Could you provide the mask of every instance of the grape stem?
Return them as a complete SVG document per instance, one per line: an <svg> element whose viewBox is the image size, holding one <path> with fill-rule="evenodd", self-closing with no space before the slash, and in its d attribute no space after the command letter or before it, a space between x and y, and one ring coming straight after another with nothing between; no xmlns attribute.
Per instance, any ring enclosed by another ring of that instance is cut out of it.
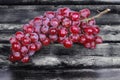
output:
<svg viewBox="0 0 120 80"><path fill-rule="evenodd" d="M94 16L90 18L87 18L80 21L88 21L92 19L98 18L107 13L110 11L111 11L111 9L107 9Z"/></svg>

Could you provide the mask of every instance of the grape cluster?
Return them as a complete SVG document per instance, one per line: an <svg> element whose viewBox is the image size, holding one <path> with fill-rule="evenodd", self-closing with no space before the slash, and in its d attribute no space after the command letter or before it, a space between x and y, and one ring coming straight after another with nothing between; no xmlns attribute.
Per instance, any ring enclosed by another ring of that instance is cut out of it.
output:
<svg viewBox="0 0 120 80"><path fill-rule="evenodd" d="M42 47L43 46L47 46L51 43L57 42L64 45L65 48L71 48L73 44L74 43L78 43L83 44L84 47L93 49L97 46L95 45L98 44L102 43L102 39L101 37L97 35L100 31L99 27L96 24L95 20L94 19L88 20L84 20L87 19L90 15L90 10L88 9L83 9L78 12L77 11L69 10L71 9L64 7L66 8L60 8L56 11L49 11L45 12L43 16L38 16L36 17L27 24L23 25L23 31L17 31L10 39L12 53L9 58L12 62L20 61L24 63L26 63L30 60L30 56L34 55L36 51L40 50Z"/></svg>

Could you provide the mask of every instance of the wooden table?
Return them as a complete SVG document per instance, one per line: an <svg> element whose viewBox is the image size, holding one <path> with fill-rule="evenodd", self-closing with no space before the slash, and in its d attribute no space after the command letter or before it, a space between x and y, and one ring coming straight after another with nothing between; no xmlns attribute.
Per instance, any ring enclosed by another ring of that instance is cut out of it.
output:
<svg viewBox="0 0 120 80"><path fill-rule="evenodd" d="M120 1L118 0L0 0L0 53L0 80L119 80L120 70ZM99 25L101 30L100 35L103 39L104 40L103 44L98 45L96 49L93 50L84 48L82 45L75 44L71 49L65 49L62 45L58 44L53 44L49 46L45 47L40 51L39 51L33 56L31 61L29 63L25 64L20 63L18 64L12 64L12 63L8 61L8 55L11 53L10 48L9 39L16 31L21 30L23 24L28 23L28 21L32 19L36 16L41 15L46 11L51 10L53 11L62 7L68 7L74 10L78 11L84 8L88 8L91 10L92 16L98 14L98 11L101 11L109 7L112 11L96 20L98 25Z"/></svg>

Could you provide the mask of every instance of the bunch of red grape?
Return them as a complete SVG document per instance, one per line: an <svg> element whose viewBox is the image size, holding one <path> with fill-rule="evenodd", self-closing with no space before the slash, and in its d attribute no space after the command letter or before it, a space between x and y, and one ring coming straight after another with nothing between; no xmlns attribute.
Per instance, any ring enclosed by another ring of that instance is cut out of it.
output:
<svg viewBox="0 0 120 80"><path fill-rule="evenodd" d="M31 56L37 51L41 49L43 45L44 46L48 46L51 43L57 42L64 45L65 48L71 48L73 44L74 43L78 43L83 44L84 47L93 49L97 46L95 45L98 44L102 43L102 39L99 35L98 37L97 35L100 31L99 27L96 24L95 20L94 19L88 20L84 20L87 19L90 15L90 10L88 9L83 9L78 12L76 11L71 10L68 8L60 8L56 11L49 11L45 12L43 16L38 16L36 17L27 24L23 25L23 31L17 31L10 39L12 53L9 58L12 62L20 61L24 63L28 62Z"/></svg>

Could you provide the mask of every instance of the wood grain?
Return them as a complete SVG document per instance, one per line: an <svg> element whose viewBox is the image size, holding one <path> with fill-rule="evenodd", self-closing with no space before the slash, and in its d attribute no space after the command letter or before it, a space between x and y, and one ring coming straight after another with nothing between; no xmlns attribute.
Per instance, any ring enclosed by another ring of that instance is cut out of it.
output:
<svg viewBox="0 0 120 80"><path fill-rule="evenodd" d="M64 7L68 7L72 9L73 10L79 11L80 10L84 8L89 8L91 11L91 16L93 16L99 13L97 12L99 11L103 11L105 9L110 8L111 10L112 11L107 14L103 16L98 19L96 19L97 24L102 25L104 25L109 24L107 25L113 24L111 25L115 24L119 24L120 22L120 13L119 15L120 11L120 5L103 5L105 6L101 5L56 5L58 6L52 5L36 5L38 6L34 5L26 5L28 6L24 5L25 6L15 5L17 6L13 5L15 6L0 6L0 23L16 23L20 24L29 23L27 22L37 16L42 15L44 15L42 14L46 11L50 11L50 10L54 11L58 9L59 8Z"/></svg>
<svg viewBox="0 0 120 80"><path fill-rule="evenodd" d="M10 48L8 44L5 45L1 44L0 47L1 48L0 52L1 52L0 56L4 56L0 58L0 63L6 65L19 66L23 66L23 68L28 65L32 67L36 67L35 66L44 68L63 68L67 67L80 68L86 68L90 67L92 68L97 67L95 68L110 67L119 67L120 65L120 53L119 55L120 49L120 44L118 43L114 43L108 44L110 43L106 43L98 45L96 49L92 50L91 49L87 49L80 45L75 44L72 48L68 49L65 49L62 45L58 44L54 44L46 47L44 47L33 56L31 60L32 61L27 64L19 64L21 63L15 64L11 64L8 60L8 58L7 58L10 53L11 52L9 48ZM43 66L45 67L42 67Z"/></svg>
<svg viewBox="0 0 120 80"><path fill-rule="evenodd" d="M66 0L51 0L53 1L49 0L9 0L11 1L7 0L1 0L0 3L2 5L7 5L5 4L10 5L19 5L17 4L25 5L29 4L36 5L62 5L60 4L69 5L74 5L72 4L76 5L74 4L80 5L78 4L83 5L91 5L92 3L92 5L96 4L100 5L103 4L101 5L110 4L120 4L120 1L118 0L113 0L115 1L111 0L91 0L93 1L89 0L68 0L70 1Z"/></svg>
<svg viewBox="0 0 120 80"><path fill-rule="evenodd" d="M106 25L100 25L100 27L101 31L99 35L103 38L104 41L120 41L120 25L110 25L112 26ZM0 38L1 38L0 42L2 43L2 40L4 42L5 41L9 41L9 38L14 34L15 34L16 31L22 30L22 25L20 24L0 24L0 35L1 33Z"/></svg>
<svg viewBox="0 0 120 80"><path fill-rule="evenodd" d="M74 70L76 69L68 70L53 70L49 71L51 70L43 71L38 69L36 70L11 70L5 71L0 71L1 79L4 80L10 79L25 80L40 80L38 79L45 80L119 80L120 76L119 77L120 73L120 69L119 68L117 69L114 68L110 69L80 69ZM3 73L4 72L4 75Z"/></svg>

